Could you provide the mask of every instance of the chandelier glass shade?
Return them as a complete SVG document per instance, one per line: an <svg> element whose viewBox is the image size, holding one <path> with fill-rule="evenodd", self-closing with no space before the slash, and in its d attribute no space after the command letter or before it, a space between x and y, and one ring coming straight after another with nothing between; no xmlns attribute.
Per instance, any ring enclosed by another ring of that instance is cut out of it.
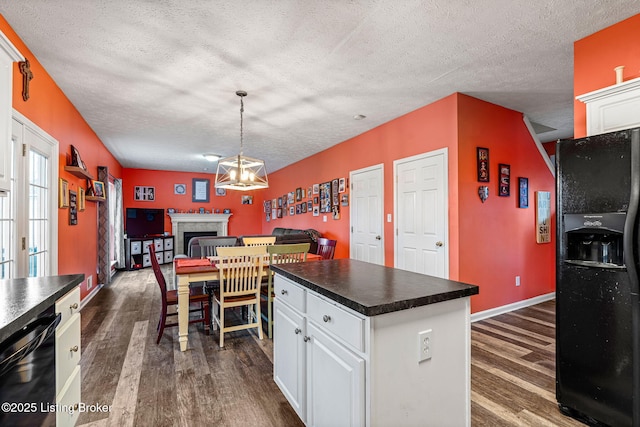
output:
<svg viewBox="0 0 640 427"><path fill-rule="evenodd" d="M215 183L215 188L245 191L268 188L268 179L265 165L263 160L248 157L243 155L243 115L244 109L243 98L248 94L242 90L235 93L241 98L240 119L240 153L235 156L228 157L218 160L218 164Z"/></svg>

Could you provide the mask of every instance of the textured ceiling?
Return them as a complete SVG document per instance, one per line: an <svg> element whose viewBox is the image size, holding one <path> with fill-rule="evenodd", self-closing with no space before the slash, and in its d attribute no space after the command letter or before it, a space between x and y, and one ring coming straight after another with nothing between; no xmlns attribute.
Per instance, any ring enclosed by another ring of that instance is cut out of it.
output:
<svg viewBox="0 0 640 427"><path fill-rule="evenodd" d="M270 173L455 92L460 92L519 111L548 131L538 134L542 142L573 135L573 42L640 12L640 0L482 0L419 1L409 0L275 0L35 0L1 1L0 11L123 167L199 172L216 168L201 157L205 152L232 156L239 151L240 103L235 90L246 90L244 154L265 159ZM353 120L358 113L366 116L365 120Z"/></svg>

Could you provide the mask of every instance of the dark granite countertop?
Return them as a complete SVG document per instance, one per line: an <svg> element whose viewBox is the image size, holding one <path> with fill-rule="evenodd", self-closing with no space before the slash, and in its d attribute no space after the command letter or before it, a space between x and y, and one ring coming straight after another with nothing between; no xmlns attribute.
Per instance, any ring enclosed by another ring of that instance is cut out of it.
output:
<svg viewBox="0 0 640 427"><path fill-rule="evenodd" d="M0 280L0 343L26 325L51 306L60 298L84 280L84 274L68 275Z"/></svg>
<svg viewBox="0 0 640 427"><path fill-rule="evenodd" d="M301 285L358 312L367 316L373 316L470 296L480 293L478 286L411 272L350 259L340 259L273 265L271 269Z"/></svg>

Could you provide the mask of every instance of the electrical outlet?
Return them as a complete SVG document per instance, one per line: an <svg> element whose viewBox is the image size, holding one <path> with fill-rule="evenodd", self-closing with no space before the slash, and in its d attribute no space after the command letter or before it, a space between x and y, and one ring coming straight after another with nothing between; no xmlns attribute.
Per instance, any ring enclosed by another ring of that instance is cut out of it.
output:
<svg viewBox="0 0 640 427"><path fill-rule="evenodd" d="M93 284L92 283L92 277L94 276L88 276L87 281L87 290L90 290L91 289Z"/></svg>
<svg viewBox="0 0 640 427"><path fill-rule="evenodd" d="M520 286L521 282L520 281L520 276L516 276L515 279L515 286Z"/></svg>
<svg viewBox="0 0 640 427"><path fill-rule="evenodd" d="M418 332L418 363L431 359L433 350L433 346L432 329Z"/></svg>

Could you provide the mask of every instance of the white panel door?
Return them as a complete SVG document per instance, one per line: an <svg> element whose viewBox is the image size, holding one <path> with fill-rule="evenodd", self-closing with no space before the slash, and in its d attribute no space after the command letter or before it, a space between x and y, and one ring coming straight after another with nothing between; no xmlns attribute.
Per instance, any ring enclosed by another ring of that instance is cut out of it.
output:
<svg viewBox="0 0 640 427"><path fill-rule="evenodd" d="M444 278L448 277L447 220L448 205L447 188L447 150L443 149L394 162L396 182L396 227L397 233L395 253L395 264L397 268Z"/></svg>
<svg viewBox="0 0 640 427"><path fill-rule="evenodd" d="M351 227L350 258L382 265L384 264L383 208L383 164L372 167L350 172L351 192L351 213L350 217Z"/></svg>

